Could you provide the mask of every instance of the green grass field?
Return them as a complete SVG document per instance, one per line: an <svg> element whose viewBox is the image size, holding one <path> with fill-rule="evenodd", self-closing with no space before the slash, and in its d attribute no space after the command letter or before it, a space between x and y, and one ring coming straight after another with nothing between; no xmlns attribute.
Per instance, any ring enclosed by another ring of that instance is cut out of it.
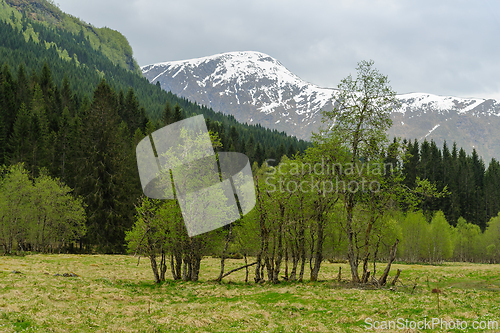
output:
<svg viewBox="0 0 500 333"><path fill-rule="evenodd" d="M221 284L210 281L218 276L219 260L210 258L203 259L199 282L174 282L170 280L160 285L153 284L149 260L143 257L137 267L137 259L131 256L91 255L29 255L24 257L0 256L0 332L254 332L476 332L481 331L500 332L493 323L500 320L500 265L468 264L451 263L439 266L421 265L394 265L392 275L398 267L402 269L401 282L394 288L373 289L353 287L347 281L337 282L338 267L342 266L344 275L348 273L347 265L325 262L321 269L319 282L283 283L277 285L244 283L245 269L228 276ZM243 265L243 260L228 260L227 270ZM442 292L439 297L439 314L437 307L437 295L430 292L438 283ZM434 317L441 322L430 328L423 326L426 320L430 323ZM76 273L79 277L53 276L70 272ZM449 328L458 322L461 328ZM414 280L418 279L417 286L413 290ZM390 329L382 329L386 324Z"/></svg>

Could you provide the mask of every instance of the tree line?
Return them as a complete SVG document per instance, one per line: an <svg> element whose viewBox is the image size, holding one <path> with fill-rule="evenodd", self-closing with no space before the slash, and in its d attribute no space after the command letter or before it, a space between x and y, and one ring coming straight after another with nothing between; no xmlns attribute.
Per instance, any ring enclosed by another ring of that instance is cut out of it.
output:
<svg viewBox="0 0 500 333"><path fill-rule="evenodd" d="M115 91L106 80L102 79L93 92L92 98L77 95L71 88L71 81L65 76L59 86L54 82L51 69L46 62L40 72L28 75L23 64L19 66L15 77L6 64L0 72L0 165L11 166L21 163L33 182L44 173L70 187L75 197L83 199L86 213L86 233L78 238L78 251L69 238L60 239L66 249L70 247L72 251L124 252L125 231L131 228L135 213L134 206L142 193L135 158L135 147L143 137L168 124L194 115L177 104L173 105L166 101L160 119L155 122L147 116L145 108L141 106L134 89ZM288 153L291 157L296 151L293 144L286 148L283 142L276 148L255 141L254 135L260 137L260 127L254 127L252 131L239 132L240 127L233 125L226 130L222 122L206 118L207 127L220 138L221 144L233 151L243 152L259 163L269 158L279 160ZM25 235L18 232L17 244L26 243ZM4 247L4 251L12 251L12 246ZM3 191L9 191L8 187L3 187ZM6 218L4 225L9 223Z"/></svg>
<svg viewBox="0 0 500 333"><path fill-rule="evenodd" d="M469 222L479 226L484 232L488 221L500 212L500 162L494 158L486 165L475 149L468 155L463 148L458 148L455 142L450 149L445 141L441 150L432 139L429 143L426 139L421 144L416 140L412 141L403 140L408 156L402 164L402 168L405 179L405 184L410 188L414 188L416 178L427 179L436 184L438 189L442 190L446 187L450 194L441 198L433 198L423 201L420 206L429 219L433 211L442 210L450 224L456 226L460 217L464 218Z"/></svg>
<svg viewBox="0 0 500 333"><path fill-rule="evenodd" d="M349 264L352 282L386 285L392 262L396 261L437 263L446 260L496 262L500 260L498 249L500 242L500 215L492 216L482 231L479 225L460 216L455 224L447 218L442 210L432 208L432 202L445 201L453 195L445 184L441 184L430 174L416 173L412 179L408 174L411 166L422 172L426 155L413 150L414 144L404 140L388 141L386 130L391 125L390 112L398 103L394 92L387 84L387 78L373 68L373 62L361 62L358 67L358 78L345 78L338 87L341 92L336 109L323 113L324 128L313 136L313 146L291 157L283 156L278 165L254 163L252 168L255 182L256 206L251 212L231 225L191 238L187 236L178 204L172 200L160 201L142 197L136 208L136 222L126 237L130 251L150 258L156 283L166 279L166 271L170 265L172 279L197 280L202 256L213 255L221 258L221 273L212 279L220 280L235 270L225 272L224 259L238 253L246 260L239 269L246 269L246 281L278 283L283 280L317 280L323 260L346 260ZM435 162L427 165L443 166ZM423 153L428 143L424 143Z"/></svg>
<svg viewBox="0 0 500 333"><path fill-rule="evenodd" d="M12 18L15 22L14 27L5 21L0 21L0 57L3 66L8 65L10 69L18 69L21 63L27 75L32 75L40 72L46 63L50 64L51 75L54 81L61 85L66 76L69 83L77 108L79 108L84 96L91 97L96 87L103 78L118 92L122 90L126 93L132 86L135 95L140 105L149 118L154 122L160 122L167 100L172 107L178 104L184 111L186 115L201 114L215 122L220 122L219 126L224 132L220 136L228 135L232 125L236 128L240 140L246 143L253 137L254 146L259 142L262 148L273 149L276 154L281 156L280 152L303 151L311 144L304 141L277 131L264 128L260 125L239 124L233 116L222 114L207 107L196 104L161 89L159 85L150 84L147 79L114 64L98 49L93 49L89 38L82 32L75 34L56 27L50 28L45 25L32 20L25 16L21 19ZM69 55L66 58L62 53ZM32 36L36 36L36 41Z"/></svg>

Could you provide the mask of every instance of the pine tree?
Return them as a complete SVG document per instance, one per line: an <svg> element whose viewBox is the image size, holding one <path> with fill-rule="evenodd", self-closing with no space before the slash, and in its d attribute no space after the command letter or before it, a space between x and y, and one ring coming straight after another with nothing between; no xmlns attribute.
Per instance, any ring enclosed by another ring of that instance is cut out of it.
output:
<svg viewBox="0 0 500 333"><path fill-rule="evenodd" d="M127 170L130 166L130 160L125 157L129 154L130 148L124 146L123 127L116 110L117 104L116 94L106 81L102 80L96 88L90 108L83 116L79 139L79 152L76 179L75 183L79 185L75 190L86 199L88 220L87 225L88 232L85 238L86 244L98 245L104 252L122 252L122 242L126 228L130 227L128 218L122 215L123 206L128 200L123 200L125 195L130 195L123 187L123 180L131 176ZM132 196L129 200L134 200Z"/></svg>
<svg viewBox="0 0 500 333"><path fill-rule="evenodd" d="M285 154L285 146L283 142L282 141L278 147L276 154L276 160L275 164L278 165L280 163L281 159Z"/></svg>
<svg viewBox="0 0 500 333"><path fill-rule="evenodd" d="M62 104L62 109L67 108L70 114L70 115L74 115L74 104L73 95L67 75L65 75L62 82L61 92Z"/></svg>
<svg viewBox="0 0 500 333"><path fill-rule="evenodd" d="M19 109L21 104L29 105L31 97L30 94L29 80L27 76L26 77L25 67L23 63L21 63L18 68L17 77L17 82L16 86L17 90L16 95L16 110Z"/></svg>
<svg viewBox="0 0 500 333"><path fill-rule="evenodd" d="M230 128L229 133L229 138L234 146L236 152L239 146L239 134L235 126L233 124Z"/></svg>
<svg viewBox="0 0 500 333"><path fill-rule="evenodd" d="M164 108L162 115L162 121L164 126L171 124L173 121L173 116L172 108L169 102L167 101Z"/></svg>
<svg viewBox="0 0 500 333"><path fill-rule="evenodd" d="M10 164L14 164L28 161L28 158L31 152L30 150L29 139L31 128L31 118L30 113L24 104L21 104L16 120L13 127L13 132L10 138L9 143L9 147L11 152L10 159Z"/></svg>
<svg viewBox="0 0 500 333"><path fill-rule="evenodd" d="M255 141L253 135L251 135L246 145L246 150L245 154L247 155L249 159L251 164L253 164L254 161L255 163Z"/></svg>
<svg viewBox="0 0 500 333"><path fill-rule="evenodd" d="M174 112L173 116L172 123L182 120L185 118L183 114L183 110L181 108L179 104L175 104L174 108Z"/></svg>
<svg viewBox="0 0 500 333"><path fill-rule="evenodd" d="M295 147L291 144L290 144L288 148L287 154L288 158L292 158L295 155L296 151Z"/></svg>
<svg viewBox="0 0 500 333"><path fill-rule="evenodd" d="M474 187L470 190L472 191L471 196L473 199L473 220L469 221L479 226L484 231L486 227L485 213L484 198L484 188L485 166L483 160L480 158L475 149L474 148L471 157L471 165L474 181Z"/></svg>
<svg viewBox="0 0 500 333"><path fill-rule="evenodd" d="M493 158L489 164L488 168L485 173L484 180L485 211L486 212L485 221L489 221L493 217L497 215L500 210L500 164L497 160Z"/></svg>
<svg viewBox="0 0 500 333"><path fill-rule="evenodd" d="M16 86L13 78L7 65L4 65L1 77L0 96L0 114L2 112L5 131L5 136L8 141L13 132L14 124L16 122L17 112L15 94ZM27 104L24 105L27 107Z"/></svg>
<svg viewBox="0 0 500 333"><path fill-rule="evenodd" d="M258 142L255 149L254 159L260 167L264 161L264 156L265 158L262 147L260 143L261 142Z"/></svg>

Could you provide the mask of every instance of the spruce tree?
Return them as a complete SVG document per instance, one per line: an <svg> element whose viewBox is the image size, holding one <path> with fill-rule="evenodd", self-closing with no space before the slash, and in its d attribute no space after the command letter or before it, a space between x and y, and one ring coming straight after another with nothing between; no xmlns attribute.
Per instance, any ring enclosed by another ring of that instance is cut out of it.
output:
<svg viewBox="0 0 500 333"><path fill-rule="evenodd" d="M257 163L260 167L264 161L264 154L263 149L260 143L261 142L258 142L255 149L254 159Z"/></svg>
<svg viewBox="0 0 500 333"><path fill-rule="evenodd" d="M85 241L88 245L95 245L105 252L121 252L125 229L130 227L128 218L124 216L122 210L124 203L123 196L130 194L122 188L124 177L129 177L130 160L126 157L130 149L124 146L123 130L119 130L121 121L116 111L117 103L116 94L105 80L102 80L96 88L90 108L84 113L80 130L78 151L79 151L76 179L77 186L76 191L86 199L88 220L87 225L88 232Z"/></svg>
<svg viewBox="0 0 500 333"><path fill-rule="evenodd" d="M173 116L172 108L169 102L167 101L165 105L164 109L162 113L162 117L161 119L163 123L164 126L171 124L173 121Z"/></svg>
<svg viewBox="0 0 500 333"><path fill-rule="evenodd" d="M175 104L174 109L173 117L172 122L173 123L184 119L183 111L181 108L179 104Z"/></svg>

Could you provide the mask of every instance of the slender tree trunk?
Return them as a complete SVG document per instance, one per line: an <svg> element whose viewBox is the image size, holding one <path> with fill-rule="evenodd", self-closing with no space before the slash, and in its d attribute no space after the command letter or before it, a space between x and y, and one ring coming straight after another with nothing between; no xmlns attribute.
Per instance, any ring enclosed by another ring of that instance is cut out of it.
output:
<svg viewBox="0 0 500 333"><path fill-rule="evenodd" d="M229 243L232 235L232 224L230 224L229 227L228 236L227 234L226 242L224 248L222 252L221 259L220 268L221 266L220 274L216 281L219 282L221 281L224 274L225 261L225 257L228 246Z"/></svg>
<svg viewBox="0 0 500 333"><path fill-rule="evenodd" d="M278 242L276 258L274 264L274 268L272 282L275 284L279 283L279 276L280 270L283 254L283 242L282 237L283 239L282 230L282 223L279 227L278 232Z"/></svg>
<svg viewBox="0 0 500 333"><path fill-rule="evenodd" d="M296 280L296 276L299 259L298 257L298 253L296 245L296 241L294 245L293 242L292 242L290 250L291 251L292 263L292 268L289 279L290 281L294 281Z"/></svg>
<svg viewBox="0 0 500 333"><path fill-rule="evenodd" d="M306 259L305 240L305 231L303 228L300 235L299 240L300 250L299 248L300 253L299 255L301 259L301 266L299 276L299 281L302 283L305 270L305 266L307 258Z"/></svg>
<svg viewBox="0 0 500 333"><path fill-rule="evenodd" d="M372 279L375 278L376 270L376 260L378 256L379 247L381 240L381 236L379 233L378 238L377 244L376 246L374 255L373 260L373 270Z"/></svg>
<svg viewBox="0 0 500 333"><path fill-rule="evenodd" d="M399 241L399 239L396 239L396 241L394 245L391 248L390 256L389 261L382 275L379 280L379 284L383 287L386 283L388 275L390 271L391 266L396 257L397 248Z"/></svg>
<svg viewBox="0 0 500 333"><path fill-rule="evenodd" d="M189 281L190 279L191 274L190 261L189 257L186 255L185 254L183 261L183 265L182 280L185 281ZM189 265L189 269L188 267Z"/></svg>
<svg viewBox="0 0 500 333"><path fill-rule="evenodd" d="M167 269L166 262L166 255L164 250L163 249L161 254L160 271L160 279L161 281L165 281L165 274Z"/></svg>
<svg viewBox="0 0 500 333"><path fill-rule="evenodd" d="M175 256L175 280L180 280L182 277L182 264L183 260L182 258L182 254L179 250Z"/></svg>
<svg viewBox="0 0 500 333"><path fill-rule="evenodd" d="M364 255L363 262L363 266L362 283L366 283L368 280L370 274L368 270L368 262L370 254L369 250L370 244L370 238L373 225L374 221L370 220L366 229L365 234Z"/></svg>
<svg viewBox="0 0 500 333"><path fill-rule="evenodd" d="M191 265L192 269L191 274L191 281L198 281L199 277L201 262L202 257L200 255L196 254L193 259L193 261Z"/></svg>
<svg viewBox="0 0 500 333"><path fill-rule="evenodd" d="M245 251L244 256L245 265L246 270L245 283L248 283L249 272L247 258L247 254Z"/></svg>
<svg viewBox="0 0 500 333"><path fill-rule="evenodd" d="M174 260L174 256L172 253L170 256L170 263L172 276L173 280L177 280L178 279L177 277L175 264Z"/></svg>
<svg viewBox="0 0 500 333"><path fill-rule="evenodd" d="M317 225L318 229L317 231L318 233L316 242L316 246L314 256L314 265L311 272L311 281L317 281L320 268L323 257L322 252L323 248L324 236L324 226L323 221L318 221Z"/></svg>
<svg viewBox="0 0 500 333"><path fill-rule="evenodd" d="M154 253L153 252L150 256L151 267L152 267L153 272L155 280L155 283L160 283L160 278L158 273L158 269L156 259L156 257Z"/></svg>
<svg viewBox="0 0 500 333"><path fill-rule="evenodd" d="M359 283L360 281L358 270L358 257L355 250L354 238L353 223L353 216L354 200L352 192L348 197L347 204L347 219L346 223L348 242L348 258L350 266L351 272L352 282Z"/></svg>

